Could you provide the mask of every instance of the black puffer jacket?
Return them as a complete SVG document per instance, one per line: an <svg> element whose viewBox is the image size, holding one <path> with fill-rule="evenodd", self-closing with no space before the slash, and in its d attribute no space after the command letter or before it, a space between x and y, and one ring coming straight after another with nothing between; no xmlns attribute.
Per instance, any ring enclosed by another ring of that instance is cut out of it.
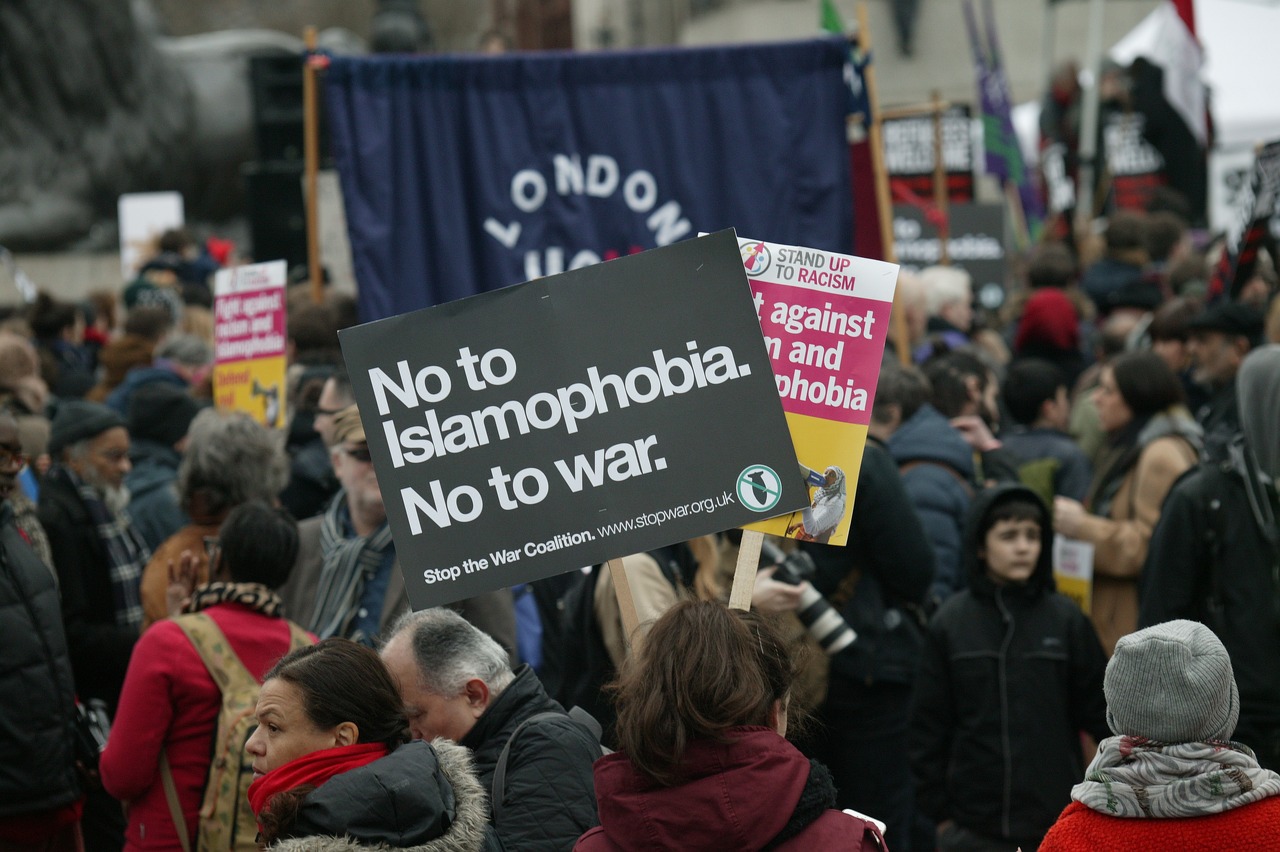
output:
<svg viewBox="0 0 1280 852"><path fill-rule="evenodd" d="M291 836L268 847L277 852L354 852L365 849L403 849L415 852L495 852L500 848L487 822L487 801L465 750L445 740L429 744L418 740L401 746L385 757L335 777L307 795L289 832Z"/></svg>
<svg viewBox="0 0 1280 852"><path fill-rule="evenodd" d="M1041 554L1032 577L1023 585L995 585L978 556L980 522L1000 503L1019 498L1044 508L1034 492L1020 485L996 487L976 498L966 527L965 552L971 588L952 596L935 615L929 626L911 719L909 747L921 810L938 822L949 819L986 836L1031 844L1038 842L1070 800L1071 787L1083 779L1083 758L1078 734L1082 729L1099 739L1109 736L1102 685L1106 660L1094 627L1073 601L1055 592L1051 563L1052 530L1046 510L1041 513Z"/></svg>
<svg viewBox="0 0 1280 852"><path fill-rule="evenodd" d="M60 808L75 800L80 793L73 755L74 688L54 574L34 554L13 525L13 512L7 501L0 505L0 818Z"/></svg>
<svg viewBox="0 0 1280 852"><path fill-rule="evenodd" d="M506 852L529 852L533 850L571 850L578 837L598 823L592 766L601 750L593 735L566 714L561 718L535 721L525 728L513 743L508 758L500 818L494 826ZM515 678L491 704L460 743L473 751L478 778L486 790L492 790L493 773L502 751L518 725L538 713L565 711L546 694L534 671L525 664L516 670Z"/></svg>

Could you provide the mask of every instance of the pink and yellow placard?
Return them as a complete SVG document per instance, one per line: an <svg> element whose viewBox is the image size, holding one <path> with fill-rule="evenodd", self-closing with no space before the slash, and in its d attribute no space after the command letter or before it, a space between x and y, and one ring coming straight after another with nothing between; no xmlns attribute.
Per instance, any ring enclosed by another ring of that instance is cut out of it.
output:
<svg viewBox="0 0 1280 852"><path fill-rule="evenodd" d="M269 428L284 428L286 415L286 302L287 264L281 260L221 270L215 275L215 363L213 380L215 405L220 410L244 411Z"/></svg>
<svg viewBox="0 0 1280 852"><path fill-rule="evenodd" d="M801 470L810 488L810 507L746 527L765 533L841 545L846 543L866 436L886 339L899 267L894 264L824 251L739 238L740 250Z"/></svg>

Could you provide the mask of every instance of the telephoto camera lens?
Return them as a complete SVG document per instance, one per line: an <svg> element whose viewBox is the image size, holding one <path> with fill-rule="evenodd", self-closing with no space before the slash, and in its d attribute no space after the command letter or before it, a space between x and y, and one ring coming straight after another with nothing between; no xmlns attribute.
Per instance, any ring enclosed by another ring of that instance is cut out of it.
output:
<svg viewBox="0 0 1280 852"><path fill-rule="evenodd" d="M856 639L856 633L844 619L810 583L805 583L802 589L801 605L796 614L805 626L812 637L828 655L835 655L851 645Z"/></svg>
<svg viewBox="0 0 1280 852"><path fill-rule="evenodd" d="M809 553L798 550L788 554L766 539L761 545L761 560L763 567L776 566L773 578L779 582L802 587L801 602L796 614L811 636L828 655L834 655L848 647L856 640L856 633L845 620L813 586L810 581L817 571Z"/></svg>

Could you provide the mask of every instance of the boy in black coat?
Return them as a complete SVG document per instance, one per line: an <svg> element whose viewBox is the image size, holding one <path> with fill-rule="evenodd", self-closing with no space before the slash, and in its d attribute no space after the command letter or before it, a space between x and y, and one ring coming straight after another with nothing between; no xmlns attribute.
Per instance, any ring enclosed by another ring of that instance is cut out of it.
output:
<svg viewBox="0 0 1280 852"><path fill-rule="evenodd" d="M1056 593L1051 564L1052 530L1048 510L1030 489L1013 484L988 490L973 501L966 530L965 551L970 587L947 600L931 621L914 698L908 744L917 783L917 805L938 823L938 849L1033 851L1069 800L1072 786L1083 779L1082 730L1099 739L1109 736L1102 685L1107 659L1089 620L1070 599Z"/></svg>

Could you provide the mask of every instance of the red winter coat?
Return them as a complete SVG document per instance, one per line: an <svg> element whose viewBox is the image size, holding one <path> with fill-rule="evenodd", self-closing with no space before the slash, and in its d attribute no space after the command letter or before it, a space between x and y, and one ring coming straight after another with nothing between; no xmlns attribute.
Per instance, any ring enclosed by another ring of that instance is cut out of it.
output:
<svg viewBox="0 0 1280 852"><path fill-rule="evenodd" d="M109 794L130 803L125 850L171 850L180 848L159 773L159 753L163 746L168 756L190 838L195 839L199 810L213 746L215 724L221 705L221 693L189 639L175 623L165 619L152 625L136 643L129 665L116 717L100 765L102 781ZM269 617L235 603L222 603L203 610L215 622L247 669L259 680L290 647L290 633L285 619Z"/></svg>
<svg viewBox="0 0 1280 852"><path fill-rule="evenodd" d="M574 847L575 852L626 852L659 849L704 850L759 850L775 837L790 820L810 775L810 761L782 737L764 727L744 727L730 731L734 741L727 744L701 739L688 745L683 766L688 780L676 787L661 787L635 769L623 753L607 755L596 762L594 776L601 825L584 834ZM860 850L867 823L837 810L827 810L798 834L775 849L798 852Z"/></svg>
<svg viewBox="0 0 1280 852"><path fill-rule="evenodd" d="M1245 806L1221 813L1199 817L1154 819L1112 817L1092 810L1080 802L1073 802L1065 809L1039 846L1039 852L1169 852L1219 852L1223 850L1260 850L1280 848L1280 797L1271 797Z"/></svg>

